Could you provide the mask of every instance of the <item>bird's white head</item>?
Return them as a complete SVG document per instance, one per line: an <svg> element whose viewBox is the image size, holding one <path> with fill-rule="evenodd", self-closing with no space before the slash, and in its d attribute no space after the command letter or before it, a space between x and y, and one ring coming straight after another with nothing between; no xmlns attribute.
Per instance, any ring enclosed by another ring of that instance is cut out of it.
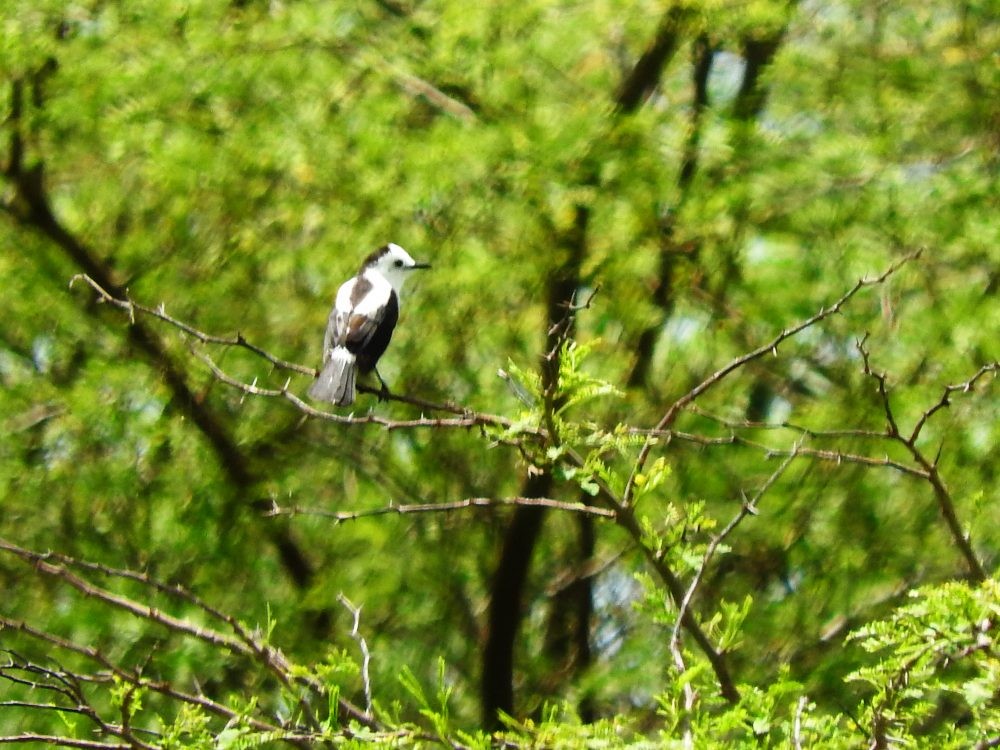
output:
<svg viewBox="0 0 1000 750"><path fill-rule="evenodd" d="M363 263L361 273L374 271L384 276L398 295L405 279L411 271L431 267L426 263L417 263L400 245L389 243L372 253Z"/></svg>

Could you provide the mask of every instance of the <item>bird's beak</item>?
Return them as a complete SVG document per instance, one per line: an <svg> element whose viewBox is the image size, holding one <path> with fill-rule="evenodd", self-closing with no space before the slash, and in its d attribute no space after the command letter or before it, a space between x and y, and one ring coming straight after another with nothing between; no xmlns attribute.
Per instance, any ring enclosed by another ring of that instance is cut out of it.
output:
<svg viewBox="0 0 1000 750"><path fill-rule="evenodd" d="M419 269L430 269L432 264L426 263L415 263L414 265L409 268L414 270Z"/></svg>

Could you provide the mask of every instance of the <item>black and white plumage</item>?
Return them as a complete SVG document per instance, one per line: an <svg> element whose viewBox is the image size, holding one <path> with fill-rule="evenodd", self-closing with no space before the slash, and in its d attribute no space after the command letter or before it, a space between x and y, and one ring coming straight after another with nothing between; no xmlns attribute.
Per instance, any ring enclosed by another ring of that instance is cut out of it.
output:
<svg viewBox="0 0 1000 750"><path fill-rule="evenodd" d="M412 270L430 267L425 263L418 263L399 245L389 243L370 254L363 263L357 275L342 284L337 293L324 338L323 370L308 391L309 397L341 406L351 405L354 401L357 374L375 371L377 376L376 364L388 346L399 315L399 292L406 277Z"/></svg>

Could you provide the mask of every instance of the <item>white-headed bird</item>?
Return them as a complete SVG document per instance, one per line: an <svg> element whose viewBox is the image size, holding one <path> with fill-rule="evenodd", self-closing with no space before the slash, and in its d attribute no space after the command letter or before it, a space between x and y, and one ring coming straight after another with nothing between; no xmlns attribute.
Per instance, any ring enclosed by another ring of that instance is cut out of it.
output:
<svg viewBox="0 0 1000 750"><path fill-rule="evenodd" d="M390 243L369 254L357 274L339 287L329 319L324 339L323 368L308 392L310 397L340 406L350 405L354 402L357 374L374 371L384 391L388 390L375 366L389 344L399 313L399 293L404 281L411 271L431 267L425 263L418 263L399 245Z"/></svg>

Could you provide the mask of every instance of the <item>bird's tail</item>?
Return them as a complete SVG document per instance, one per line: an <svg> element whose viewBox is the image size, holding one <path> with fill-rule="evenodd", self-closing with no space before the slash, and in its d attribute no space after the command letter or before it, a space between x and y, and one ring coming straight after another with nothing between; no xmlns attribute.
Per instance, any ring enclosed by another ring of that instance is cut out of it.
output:
<svg viewBox="0 0 1000 750"><path fill-rule="evenodd" d="M331 352L320 374L307 393L311 398L332 403L339 406L346 406L353 403L355 395L357 366L355 355L343 347L336 347Z"/></svg>

